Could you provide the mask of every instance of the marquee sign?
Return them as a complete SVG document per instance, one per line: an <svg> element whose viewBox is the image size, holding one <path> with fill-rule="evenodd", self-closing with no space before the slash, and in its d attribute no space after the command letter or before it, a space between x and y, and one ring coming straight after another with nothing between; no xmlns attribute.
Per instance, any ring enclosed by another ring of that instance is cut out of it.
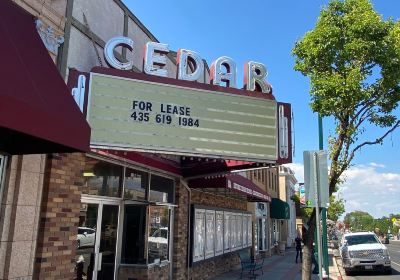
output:
<svg viewBox="0 0 400 280"><path fill-rule="evenodd" d="M95 148L102 148L122 150L138 150L176 154L270 162L276 161L277 156L277 102L272 99L252 97L247 95L235 94L212 90L193 88L189 87L114 76L91 72L90 79L87 118L92 128L91 146Z"/></svg>
<svg viewBox="0 0 400 280"><path fill-rule="evenodd" d="M224 56L217 58L210 66L210 84L197 83L204 71L203 59L194 51L179 48L176 55L177 75L176 79L168 78L166 55L169 51L168 45L155 42L146 43L145 48L143 70L144 74L132 72L133 61L121 62L114 55L115 48L119 46L133 50L133 41L126 37L114 37L107 42L104 49L104 57L109 66L118 70L106 68L97 68L88 75L81 74L77 80L77 85L72 91L74 97L81 110L87 112L87 119L91 127L91 147L98 149L155 152L170 154L216 158L268 163L284 163L291 162L291 111L290 104L276 102L272 93L272 86L266 81L267 69L262 63L251 61L244 63L243 89L237 88L237 73L236 64L231 58Z"/></svg>

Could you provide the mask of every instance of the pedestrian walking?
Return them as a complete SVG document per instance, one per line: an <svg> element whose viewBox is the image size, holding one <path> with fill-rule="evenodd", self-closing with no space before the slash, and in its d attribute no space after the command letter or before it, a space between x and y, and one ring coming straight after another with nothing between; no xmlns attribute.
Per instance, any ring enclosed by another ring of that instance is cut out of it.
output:
<svg viewBox="0 0 400 280"><path fill-rule="evenodd" d="M295 261L297 264L298 260L299 255L300 257L300 262L302 262L302 239L300 235L298 235L295 240L296 246L296 261Z"/></svg>

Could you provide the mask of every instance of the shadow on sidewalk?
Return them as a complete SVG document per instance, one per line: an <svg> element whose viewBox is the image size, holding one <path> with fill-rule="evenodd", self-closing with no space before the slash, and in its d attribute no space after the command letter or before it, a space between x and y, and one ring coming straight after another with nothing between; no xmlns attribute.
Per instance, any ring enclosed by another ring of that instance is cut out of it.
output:
<svg viewBox="0 0 400 280"><path fill-rule="evenodd" d="M284 256L278 255L274 255L270 257L266 257L264 261L263 272L257 271L254 276L248 273L243 273L242 279L273 279L275 280L282 279L288 280L301 279L301 263L295 263L295 258L296 254L294 249L287 249ZM235 269L225 273L219 275L215 277L209 279L216 280L240 279L241 271L241 267L239 264Z"/></svg>
<svg viewBox="0 0 400 280"><path fill-rule="evenodd" d="M263 272L257 271L254 276L248 273L243 273L242 279L255 279L264 280L268 279L279 280L301 280L301 263L295 263L295 259L296 253L294 249L287 249L287 250L284 256L274 255L270 257L266 257L264 261ZM219 275L213 278L209 278L212 280L223 280L240 279L241 271L241 267L239 264L235 269L225 273ZM340 273L338 269L334 260L334 253L331 249L329 252L329 279L335 280L340 279ZM319 279L318 275L312 275L311 279L315 280Z"/></svg>

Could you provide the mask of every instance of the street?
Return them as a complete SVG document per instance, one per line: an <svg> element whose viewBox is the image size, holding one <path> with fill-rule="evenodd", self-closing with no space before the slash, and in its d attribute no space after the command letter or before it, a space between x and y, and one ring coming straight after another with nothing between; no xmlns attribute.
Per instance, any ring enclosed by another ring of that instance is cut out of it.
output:
<svg viewBox="0 0 400 280"><path fill-rule="evenodd" d="M386 275L382 273L376 272L360 272L352 274L352 276L346 276L346 279L352 280L355 279L359 280L368 279L370 280L375 279L400 279L400 241L390 241L390 244L385 244L389 251L391 259L392 265L392 275Z"/></svg>

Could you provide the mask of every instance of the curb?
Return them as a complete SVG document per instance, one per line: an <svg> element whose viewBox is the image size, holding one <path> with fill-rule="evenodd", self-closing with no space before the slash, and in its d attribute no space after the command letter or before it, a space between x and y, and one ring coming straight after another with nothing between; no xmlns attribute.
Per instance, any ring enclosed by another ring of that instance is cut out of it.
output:
<svg viewBox="0 0 400 280"><path fill-rule="evenodd" d="M339 277L338 275L337 280L346 280L345 272L344 271L341 265L341 261L340 259L339 261L340 257L335 257L334 255L333 259L334 261L334 265L339 273Z"/></svg>

